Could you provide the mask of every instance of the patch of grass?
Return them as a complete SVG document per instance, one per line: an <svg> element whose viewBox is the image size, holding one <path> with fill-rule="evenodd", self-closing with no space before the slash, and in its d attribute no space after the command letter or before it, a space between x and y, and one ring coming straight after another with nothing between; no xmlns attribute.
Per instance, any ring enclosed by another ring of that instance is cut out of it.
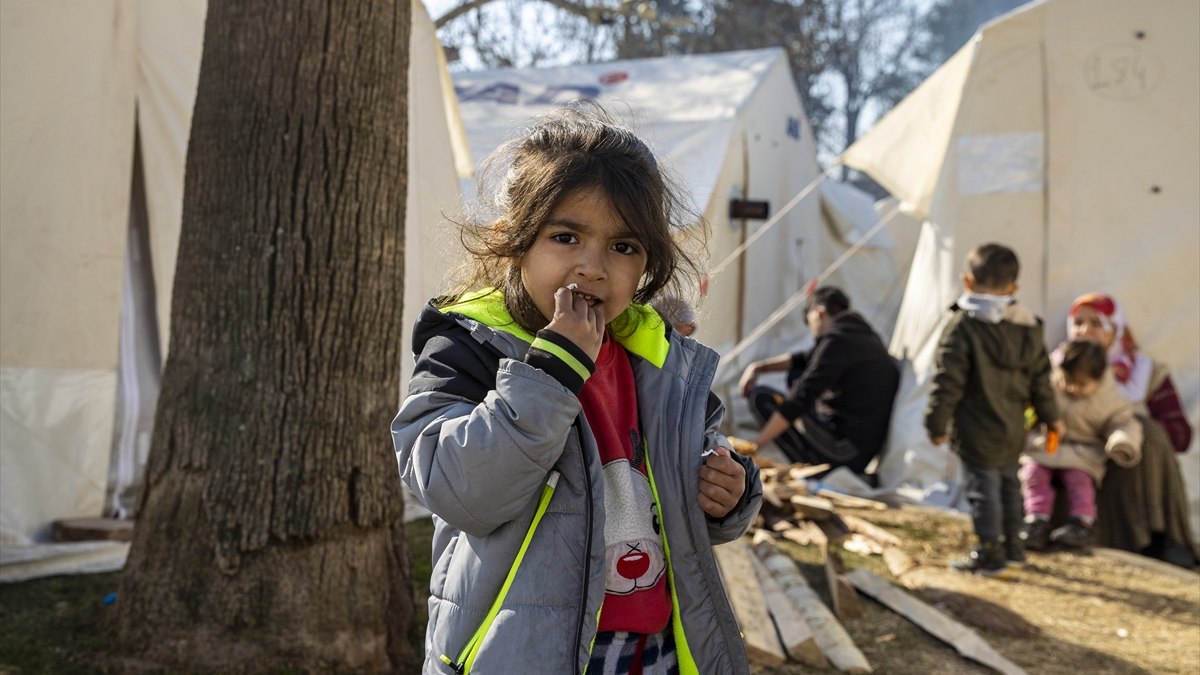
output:
<svg viewBox="0 0 1200 675"><path fill-rule="evenodd" d="M112 650L115 615L115 606L104 605L105 596L116 592L120 581L120 572L58 576L0 585L0 675L20 673L33 675L69 673L83 675L104 675L126 671L126 666ZM420 519L404 524L405 537L411 565L414 612L408 638L417 654L422 653L427 616L427 599L431 565L432 522L428 519ZM287 671L275 671L280 675Z"/></svg>
<svg viewBox="0 0 1200 675"><path fill-rule="evenodd" d="M424 650L424 638L428 617L428 607L429 583L432 571L432 547L433 527L432 520L428 518L420 518L404 524L406 544L411 564L411 582L414 599L414 613L409 631L409 639L416 654L422 654Z"/></svg>
<svg viewBox="0 0 1200 675"><path fill-rule="evenodd" d="M50 577L19 583L0 585L0 664L17 668L21 673L118 673L116 668L106 665L110 641L110 626L114 609L104 605L104 598L117 590L120 574L115 573Z"/></svg>

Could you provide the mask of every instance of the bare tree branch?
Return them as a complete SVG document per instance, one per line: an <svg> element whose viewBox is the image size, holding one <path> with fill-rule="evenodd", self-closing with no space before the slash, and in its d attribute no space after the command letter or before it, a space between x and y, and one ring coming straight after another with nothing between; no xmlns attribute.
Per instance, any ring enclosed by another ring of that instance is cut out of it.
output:
<svg viewBox="0 0 1200 675"><path fill-rule="evenodd" d="M590 23L598 25L612 25L620 13L620 8L596 7L591 7L567 0L541 0L544 2L567 12L585 19ZM471 10L478 9L494 0L470 0L453 8L435 21L435 28L440 28ZM622 6L630 4L623 2Z"/></svg>

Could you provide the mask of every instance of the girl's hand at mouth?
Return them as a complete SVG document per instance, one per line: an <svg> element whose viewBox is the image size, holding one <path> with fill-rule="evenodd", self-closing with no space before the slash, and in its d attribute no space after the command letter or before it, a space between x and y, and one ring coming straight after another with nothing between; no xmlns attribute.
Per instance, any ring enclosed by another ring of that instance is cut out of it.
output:
<svg viewBox="0 0 1200 675"><path fill-rule="evenodd" d="M592 307L588 300L575 294L569 287L560 287L554 294L555 304L554 315L546 328L555 332L570 340L594 361L598 356L605 329L603 313L598 302Z"/></svg>

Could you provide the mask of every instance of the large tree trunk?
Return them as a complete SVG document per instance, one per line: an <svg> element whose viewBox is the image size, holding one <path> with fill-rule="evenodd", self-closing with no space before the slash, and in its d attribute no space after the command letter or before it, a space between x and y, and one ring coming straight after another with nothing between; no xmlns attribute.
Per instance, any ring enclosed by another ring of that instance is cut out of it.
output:
<svg viewBox="0 0 1200 675"><path fill-rule="evenodd" d="M171 316L172 335L147 473L147 488L119 594L119 639L125 648L147 660L201 670L240 671L286 667L327 671L405 671L415 659L407 638L414 606L403 534L401 488L387 430L398 395L404 218L409 0L328 2L313 0L210 0L202 63L187 162L183 220Z"/></svg>

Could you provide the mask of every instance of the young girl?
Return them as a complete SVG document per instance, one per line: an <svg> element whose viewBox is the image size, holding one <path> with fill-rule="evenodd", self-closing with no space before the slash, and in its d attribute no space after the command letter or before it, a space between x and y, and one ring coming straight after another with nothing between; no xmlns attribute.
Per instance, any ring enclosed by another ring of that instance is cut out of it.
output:
<svg viewBox="0 0 1200 675"><path fill-rule="evenodd" d="M1087 340L1075 339L1058 350L1061 360L1051 377L1060 413L1066 425L1065 434L1056 447L1041 436L1028 448L1020 471L1025 497L1026 524L1023 534L1026 548L1043 551L1051 541L1076 549L1090 543L1092 526L1096 516L1095 486L1103 480L1108 457L1124 467L1136 465L1141 455L1142 429L1134 415L1134 408L1119 391L1111 371L1107 366L1104 347ZM1051 533L1049 524L1055 501L1055 492L1051 482L1054 472L1059 474L1068 496L1071 520Z"/></svg>
<svg viewBox="0 0 1200 675"><path fill-rule="evenodd" d="M499 189L500 214L484 224L465 224L462 234L475 263L464 291L426 306L414 331L415 373L392 429L402 479L435 518L425 673L748 673L744 649L709 546L738 538L749 528L762 500L755 464L727 450L729 442L717 431L724 409L709 388L718 361L715 352L675 334L645 302L676 283L677 269L694 267L671 234L672 196L647 145L595 108L566 108L542 119L500 152L512 156Z"/></svg>

